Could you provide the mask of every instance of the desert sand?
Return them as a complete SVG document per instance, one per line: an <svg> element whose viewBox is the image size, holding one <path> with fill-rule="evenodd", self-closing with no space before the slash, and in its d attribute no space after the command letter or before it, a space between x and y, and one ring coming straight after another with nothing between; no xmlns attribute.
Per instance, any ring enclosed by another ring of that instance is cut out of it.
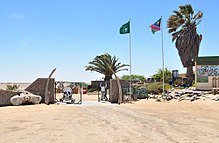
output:
<svg viewBox="0 0 219 143"><path fill-rule="evenodd" d="M129 143L163 143L167 142L182 143L214 143L219 142L219 102L198 100L193 102L187 101L183 101L157 102L152 99L146 100L144 99L136 102L123 104L121 105L101 102L97 102L97 95L83 95L83 105L60 105L52 104L48 106L44 104L34 105L16 106L0 107L0 126L0 142L5 143L47 143L49 142L56 143L118 143L122 142Z"/></svg>

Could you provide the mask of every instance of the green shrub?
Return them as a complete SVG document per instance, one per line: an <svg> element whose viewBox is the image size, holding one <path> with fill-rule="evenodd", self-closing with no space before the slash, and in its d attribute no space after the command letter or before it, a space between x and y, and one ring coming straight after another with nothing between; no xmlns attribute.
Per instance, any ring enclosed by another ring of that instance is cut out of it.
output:
<svg viewBox="0 0 219 143"><path fill-rule="evenodd" d="M161 94L163 90L163 83L161 82L153 82L155 83L151 83L147 84L148 93L151 94ZM171 87L167 82L166 84L165 82L164 87L165 92L166 90L171 88Z"/></svg>
<svg viewBox="0 0 219 143"><path fill-rule="evenodd" d="M138 89L141 88L145 88L146 86L142 84L133 84L133 87Z"/></svg>
<svg viewBox="0 0 219 143"><path fill-rule="evenodd" d="M195 80L193 80L192 83L192 87L195 87Z"/></svg>
<svg viewBox="0 0 219 143"><path fill-rule="evenodd" d="M15 84L13 85L7 85L6 90L11 91L16 91L19 87L20 86Z"/></svg>
<svg viewBox="0 0 219 143"><path fill-rule="evenodd" d="M92 89L88 89L88 92L93 92L97 90L94 88L90 88Z"/></svg>

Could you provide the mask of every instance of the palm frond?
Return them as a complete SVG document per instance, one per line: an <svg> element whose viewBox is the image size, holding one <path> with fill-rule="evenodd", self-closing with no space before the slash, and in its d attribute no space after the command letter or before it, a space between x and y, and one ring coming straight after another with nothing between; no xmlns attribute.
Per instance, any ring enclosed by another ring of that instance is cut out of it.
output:
<svg viewBox="0 0 219 143"><path fill-rule="evenodd" d="M96 56L93 60L89 62L89 66L85 66L85 70L88 71L88 70L92 71L96 71L97 72L105 75L105 79L107 79L107 80L111 78L114 72L115 73L116 73L123 70L128 70L124 67L129 66L125 64L120 64L122 63L118 62L119 59L114 56L109 55L111 54L105 53L105 54L98 56Z"/></svg>
<svg viewBox="0 0 219 143"><path fill-rule="evenodd" d="M175 15L181 18L183 18L183 16L179 11L175 10L172 12L176 14Z"/></svg>
<svg viewBox="0 0 219 143"><path fill-rule="evenodd" d="M198 13L193 16L193 23L196 23L197 26L202 20L203 16L203 12L199 11Z"/></svg>
<svg viewBox="0 0 219 143"><path fill-rule="evenodd" d="M176 31L176 28L169 28L168 31L168 33L172 33Z"/></svg>

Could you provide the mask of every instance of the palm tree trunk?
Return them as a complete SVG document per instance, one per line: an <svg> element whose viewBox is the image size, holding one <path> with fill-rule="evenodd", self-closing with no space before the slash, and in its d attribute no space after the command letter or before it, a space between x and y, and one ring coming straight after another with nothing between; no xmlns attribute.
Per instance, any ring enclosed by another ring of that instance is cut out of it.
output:
<svg viewBox="0 0 219 143"><path fill-rule="evenodd" d="M110 80L111 78L112 80L112 75L105 75L104 81L109 82Z"/></svg>
<svg viewBox="0 0 219 143"><path fill-rule="evenodd" d="M121 104L123 100L122 97L122 89L121 84L119 79L116 75L115 73L114 75L116 79L119 91L118 102L118 104Z"/></svg>
<svg viewBox="0 0 219 143"><path fill-rule="evenodd" d="M193 73L193 66L188 66L187 69L187 74L188 84L190 84L191 85L194 78Z"/></svg>

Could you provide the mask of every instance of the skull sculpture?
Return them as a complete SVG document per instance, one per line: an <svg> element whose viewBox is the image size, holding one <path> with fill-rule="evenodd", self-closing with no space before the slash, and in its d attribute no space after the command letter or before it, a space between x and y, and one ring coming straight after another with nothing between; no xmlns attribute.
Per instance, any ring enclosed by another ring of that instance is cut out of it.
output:
<svg viewBox="0 0 219 143"><path fill-rule="evenodd" d="M72 89L69 87L65 87L63 90L63 97L59 100L62 102L70 103L74 103L75 99L72 98Z"/></svg>
<svg viewBox="0 0 219 143"><path fill-rule="evenodd" d="M70 100L72 97L72 89L69 87L65 87L63 91L64 92L63 97L64 100Z"/></svg>

